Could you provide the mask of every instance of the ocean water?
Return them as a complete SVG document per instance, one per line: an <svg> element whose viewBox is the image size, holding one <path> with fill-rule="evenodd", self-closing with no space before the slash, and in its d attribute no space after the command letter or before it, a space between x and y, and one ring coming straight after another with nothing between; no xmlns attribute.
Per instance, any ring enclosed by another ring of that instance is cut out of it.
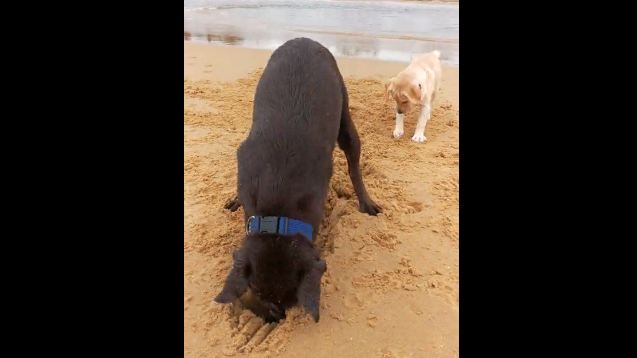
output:
<svg viewBox="0 0 637 358"><path fill-rule="evenodd" d="M443 63L459 66L459 9L457 4L447 4L405 1L305 0L294 1L218 0L184 0L184 39L190 41L273 50L288 40L297 37L308 37L320 42L336 56L344 56L408 62L413 54L439 49Z"/></svg>

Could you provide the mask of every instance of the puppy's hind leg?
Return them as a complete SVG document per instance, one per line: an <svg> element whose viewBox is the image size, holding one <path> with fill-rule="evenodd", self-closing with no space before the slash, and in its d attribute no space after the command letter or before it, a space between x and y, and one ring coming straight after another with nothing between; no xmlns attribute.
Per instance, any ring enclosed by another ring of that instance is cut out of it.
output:
<svg viewBox="0 0 637 358"><path fill-rule="evenodd" d="M230 210L231 212L235 212L241 205L238 198L238 195L235 195L235 196L227 201L226 202L224 205L224 209Z"/></svg>
<svg viewBox="0 0 637 358"><path fill-rule="evenodd" d="M359 205L360 211L374 216L383 211L369 196L366 190L362 177L359 160L360 160L360 140L354 124L349 113L347 92L345 86L343 85L344 98L340 125L338 137L338 145L344 152L347 158L349 175L359 200Z"/></svg>

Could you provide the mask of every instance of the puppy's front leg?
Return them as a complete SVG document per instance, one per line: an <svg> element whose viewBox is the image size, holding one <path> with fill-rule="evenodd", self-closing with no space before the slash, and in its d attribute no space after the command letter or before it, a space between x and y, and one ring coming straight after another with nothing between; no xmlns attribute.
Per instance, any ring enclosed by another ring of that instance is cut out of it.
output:
<svg viewBox="0 0 637 358"><path fill-rule="evenodd" d="M423 107L418 120L414 136L412 137L412 141L418 142L422 142L426 141L425 133L425 128L428 121L431 115L431 104L427 102Z"/></svg>
<svg viewBox="0 0 637 358"><path fill-rule="evenodd" d="M404 133L404 114L396 112L395 122L396 122L394 131L393 132L393 137L397 139L401 137Z"/></svg>

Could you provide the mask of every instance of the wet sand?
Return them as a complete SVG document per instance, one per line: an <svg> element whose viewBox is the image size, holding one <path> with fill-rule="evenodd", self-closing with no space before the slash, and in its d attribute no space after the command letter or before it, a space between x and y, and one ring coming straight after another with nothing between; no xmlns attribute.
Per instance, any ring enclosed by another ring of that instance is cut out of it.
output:
<svg viewBox="0 0 637 358"><path fill-rule="evenodd" d="M184 72L185 80L192 81L232 81L246 76L257 68L263 68L266 64L272 51L259 49L252 49L230 46L221 46L184 42ZM407 66L407 62L386 61L345 57L338 57L337 61L343 77L349 76L361 78L365 77L377 79L383 81L393 76ZM458 104L458 80L459 68L454 66L444 66L443 71L444 81L451 90L448 96L449 100L456 105Z"/></svg>
<svg viewBox="0 0 637 358"><path fill-rule="evenodd" d="M314 357L458 357L458 68L445 67L442 88L426 133L428 140L424 145L411 142L417 113L407 114L405 124L405 138L393 140L393 105L385 99L383 81L405 67L405 63L343 58L337 59L349 92L351 113L362 140L362 170L370 194L385 210L379 217L373 217L357 212L357 200L347 174L346 159L338 148L334 155L334 172L324 218L316 244L329 267L322 280L321 321L317 325L299 309L288 310L286 320L268 325L244 308L216 304L211 300L221 288L232 261L231 253L243 239L243 212L230 213L222 209L223 203L234 194L236 186L236 148L246 136L251 124L252 104L256 84L271 51L184 43L184 101L185 221L184 242L184 352L186 357L258 356L296 357L310 354Z"/></svg>

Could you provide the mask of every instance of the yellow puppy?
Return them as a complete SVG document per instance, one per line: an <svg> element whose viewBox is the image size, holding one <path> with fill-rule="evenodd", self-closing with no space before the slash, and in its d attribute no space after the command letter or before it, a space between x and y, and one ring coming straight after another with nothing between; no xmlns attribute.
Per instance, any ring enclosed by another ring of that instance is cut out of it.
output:
<svg viewBox="0 0 637 358"><path fill-rule="evenodd" d="M440 52L436 50L425 54L414 56L409 66L394 77L386 84L386 91L389 98L393 98L396 103L396 124L393 132L394 138L400 138L404 133L404 113L410 110L412 105L421 106L423 107L420 114L412 141L419 142L423 142L426 140L425 133L426 122L431 118L432 105L439 87L441 76Z"/></svg>

